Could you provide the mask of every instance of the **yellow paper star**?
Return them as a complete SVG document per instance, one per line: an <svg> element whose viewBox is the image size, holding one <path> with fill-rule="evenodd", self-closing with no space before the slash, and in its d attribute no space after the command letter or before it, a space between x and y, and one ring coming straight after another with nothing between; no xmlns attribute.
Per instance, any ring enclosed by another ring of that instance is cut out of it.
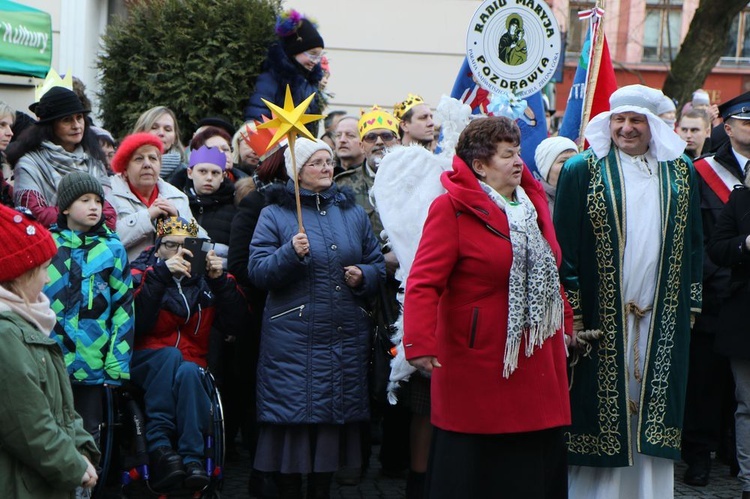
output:
<svg viewBox="0 0 750 499"><path fill-rule="evenodd" d="M316 139L305 126L308 123L322 119L325 115L315 114L304 114L315 95L315 92L309 96L299 105L295 107L291 94L290 86L287 84L284 105L283 109L280 107L262 98L262 100L274 114L274 119L256 127L260 129L271 128L277 128L276 133L268 145L269 150L280 141L283 137L294 138L298 135L302 135L312 140Z"/></svg>

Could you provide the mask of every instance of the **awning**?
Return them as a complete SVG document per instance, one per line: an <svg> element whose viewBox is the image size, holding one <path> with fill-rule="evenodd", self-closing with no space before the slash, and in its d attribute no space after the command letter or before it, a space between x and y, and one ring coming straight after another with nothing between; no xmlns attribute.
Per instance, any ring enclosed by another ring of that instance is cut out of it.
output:
<svg viewBox="0 0 750 499"><path fill-rule="evenodd" d="M50 69L52 57L52 30L51 17L48 13L8 0L0 0L0 73L14 74L44 78Z"/></svg>

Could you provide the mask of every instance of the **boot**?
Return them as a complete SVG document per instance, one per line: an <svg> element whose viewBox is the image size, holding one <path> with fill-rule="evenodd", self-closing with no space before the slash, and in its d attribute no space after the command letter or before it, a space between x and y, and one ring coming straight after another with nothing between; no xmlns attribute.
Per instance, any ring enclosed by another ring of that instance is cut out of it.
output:
<svg viewBox="0 0 750 499"><path fill-rule="evenodd" d="M426 473L416 472L410 469L407 481L405 494L407 499L424 499L424 494Z"/></svg>
<svg viewBox="0 0 750 499"><path fill-rule="evenodd" d="M333 475L332 471L325 473L312 473L307 476L307 499L330 499L330 492Z"/></svg>
<svg viewBox="0 0 750 499"><path fill-rule="evenodd" d="M279 499L303 499L302 488L302 475L298 473L291 474L279 473L276 476L276 480L278 491L278 495Z"/></svg>

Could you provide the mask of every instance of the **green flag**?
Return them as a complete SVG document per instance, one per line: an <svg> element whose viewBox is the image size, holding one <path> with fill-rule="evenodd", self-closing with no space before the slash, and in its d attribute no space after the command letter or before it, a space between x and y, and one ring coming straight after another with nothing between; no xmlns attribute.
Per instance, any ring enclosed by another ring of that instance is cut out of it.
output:
<svg viewBox="0 0 750 499"><path fill-rule="evenodd" d="M7 0L0 0L0 73L24 75L44 78L50 69L52 56L52 40L51 17L48 13Z"/></svg>

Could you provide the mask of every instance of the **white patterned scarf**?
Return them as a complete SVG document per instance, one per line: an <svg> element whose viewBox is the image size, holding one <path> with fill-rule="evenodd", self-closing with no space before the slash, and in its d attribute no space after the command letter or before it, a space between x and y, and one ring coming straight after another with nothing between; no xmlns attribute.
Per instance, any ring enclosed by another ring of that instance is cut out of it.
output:
<svg viewBox="0 0 750 499"><path fill-rule="evenodd" d="M483 181L479 181L480 186L489 197L506 214L510 229L510 237L513 257L510 271L507 338L504 356L503 377L508 378L517 368L522 337L525 337L526 346L524 354L528 357L560 328L563 322L563 307L558 270L553 252L538 226L536 209L522 187L517 187L515 193L518 201L514 202L508 200Z"/></svg>

